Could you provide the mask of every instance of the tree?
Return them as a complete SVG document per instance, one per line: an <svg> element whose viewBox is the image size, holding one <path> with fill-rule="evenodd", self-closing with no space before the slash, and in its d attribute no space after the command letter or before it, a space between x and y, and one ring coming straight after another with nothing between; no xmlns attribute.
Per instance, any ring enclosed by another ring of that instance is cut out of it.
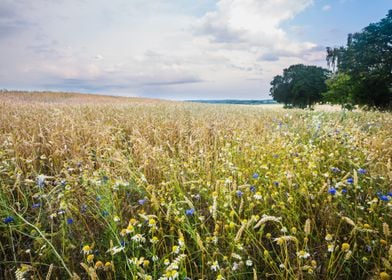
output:
<svg viewBox="0 0 392 280"><path fill-rule="evenodd" d="M371 24L366 27L360 32L353 34L349 34L346 46L338 48L327 48L327 63L332 69L337 68L337 73L343 73L349 75L352 85L351 92L341 93L347 95L342 100L349 98L352 103L382 109L392 109L392 10L390 10L385 18L379 22Z"/></svg>
<svg viewBox="0 0 392 280"><path fill-rule="evenodd" d="M283 76L279 75L275 76L271 83L270 94L274 100L280 103L284 103L286 108L290 106L301 108L312 107L317 102L322 101L322 93L326 91L327 89L325 82L329 75L329 70L315 66L308 66L301 64L296 65L293 65L283 71Z"/></svg>
<svg viewBox="0 0 392 280"><path fill-rule="evenodd" d="M348 74L340 73L336 73L331 78L326 81L328 91L323 94L324 101L328 102L332 104L340 104L344 108L350 110L354 108L352 94L354 91L355 84L352 80Z"/></svg>

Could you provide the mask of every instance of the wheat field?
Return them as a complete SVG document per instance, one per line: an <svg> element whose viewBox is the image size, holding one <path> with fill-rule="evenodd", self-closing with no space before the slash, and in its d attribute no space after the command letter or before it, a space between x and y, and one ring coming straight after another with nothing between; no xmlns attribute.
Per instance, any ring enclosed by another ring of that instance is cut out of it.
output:
<svg viewBox="0 0 392 280"><path fill-rule="evenodd" d="M285 110L277 106L256 106L214 105L129 98L56 93L37 93L9 92L0 95L0 279L389 279L392 274L392 238L390 229L392 217L392 113L327 110Z"/></svg>

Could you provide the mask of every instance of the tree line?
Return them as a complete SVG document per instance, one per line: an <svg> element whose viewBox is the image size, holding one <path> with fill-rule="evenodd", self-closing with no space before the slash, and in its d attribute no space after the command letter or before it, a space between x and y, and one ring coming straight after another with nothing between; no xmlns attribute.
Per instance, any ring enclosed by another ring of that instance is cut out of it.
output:
<svg viewBox="0 0 392 280"><path fill-rule="evenodd" d="M271 82L270 94L274 100L280 103L284 103L285 107L310 108L316 103L322 103L339 104L343 107L349 109L359 106L371 109L392 110L392 10L390 10L385 18L378 22L370 24L361 31L347 36L346 46L326 48L326 60L329 69L310 65L296 64L283 70L283 75L276 75Z"/></svg>

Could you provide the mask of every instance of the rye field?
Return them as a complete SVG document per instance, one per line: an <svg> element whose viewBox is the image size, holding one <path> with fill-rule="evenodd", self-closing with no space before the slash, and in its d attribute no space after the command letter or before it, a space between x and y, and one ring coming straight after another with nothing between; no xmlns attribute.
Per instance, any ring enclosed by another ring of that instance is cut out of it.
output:
<svg viewBox="0 0 392 280"><path fill-rule="evenodd" d="M285 279L390 279L392 269L392 114L384 112L307 110L285 110L277 106L257 106L215 105L55 93L19 93L0 93L0 279Z"/></svg>

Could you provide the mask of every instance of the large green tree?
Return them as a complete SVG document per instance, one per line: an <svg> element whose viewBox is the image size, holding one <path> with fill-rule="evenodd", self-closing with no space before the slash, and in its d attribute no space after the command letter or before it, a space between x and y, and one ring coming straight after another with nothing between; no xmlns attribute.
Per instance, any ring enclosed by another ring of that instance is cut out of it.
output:
<svg viewBox="0 0 392 280"><path fill-rule="evenodd" d="M270 94L274 100L280 103L284 103L286 107L291 106L301 108L311 107L316 103L322 100L322 93L326 91L327 89L325 82L329 75L329 70L315 66L309 66L301 64L293 65L288 68L283 70L283 75L276 75L271 82Z"/></svg>
<svg viewBox="0 0 392 280"><path fill-rule="evenodd" d="M363 29L362 31L354 34L349 34L346 46L337 48L327 48L327 61L329 66L339 74L345 74L350 77L349 82L350 92L340 93L347 95L340 100L345 100L350 99L351 103L384 109L391 109L392 105L392 10L390 10L385 18L379 22L371 24Z"/></svg>

